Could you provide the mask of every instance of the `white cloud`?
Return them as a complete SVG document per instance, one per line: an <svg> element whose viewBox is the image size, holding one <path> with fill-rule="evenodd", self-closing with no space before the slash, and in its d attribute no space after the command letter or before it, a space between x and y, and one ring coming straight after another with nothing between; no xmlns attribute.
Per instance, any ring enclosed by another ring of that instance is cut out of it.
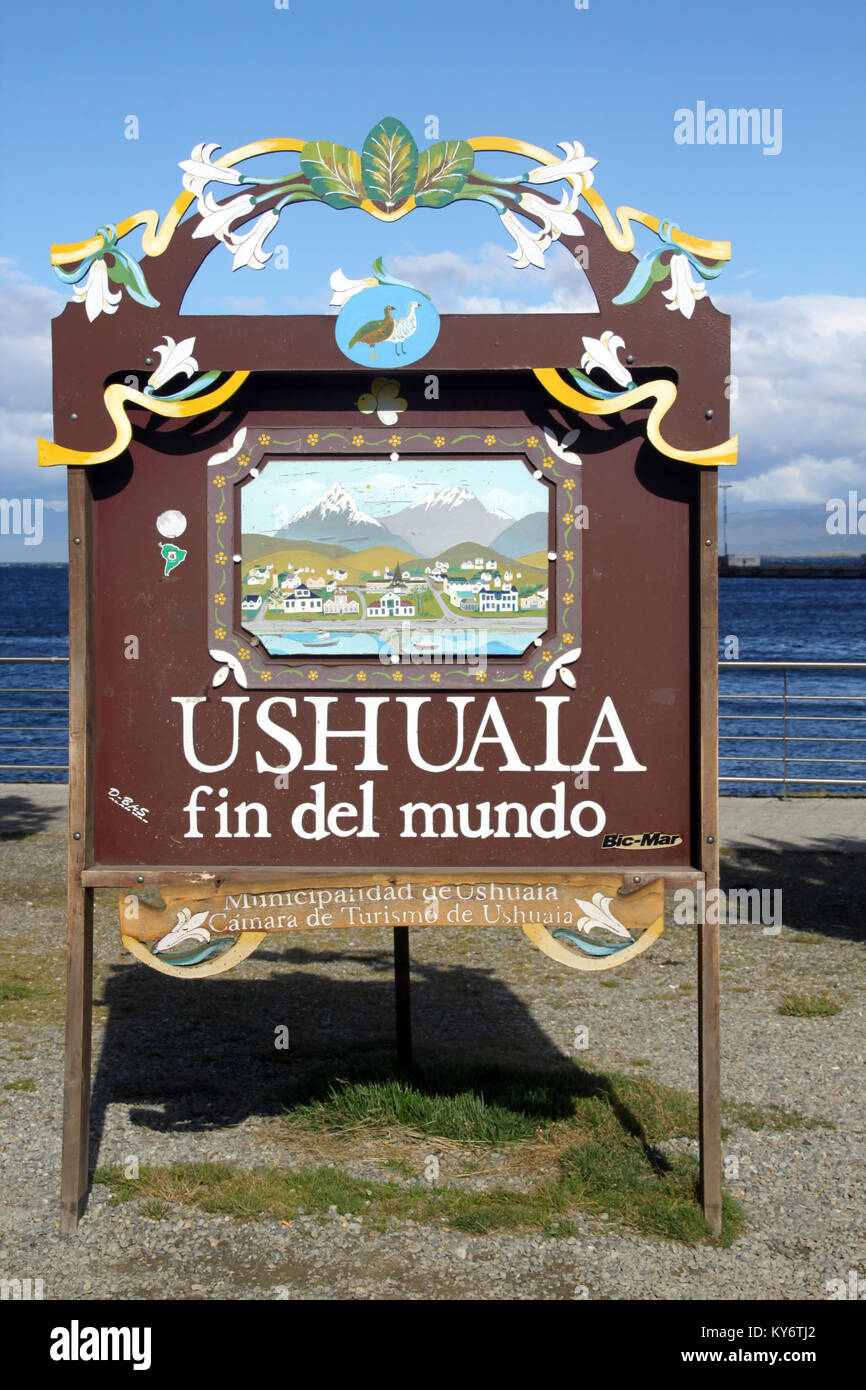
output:
<svg viewBox="0 0 866 1390"><path fill-rule="evenodd" d="M741 503L772 503L776 505L794 505L825 504L828 498L846 494L849 487L866 491L866 461L856 461L848 456L827 460L806 453L786 463L776 466L752 477L732 481L731 501Z"/></svg>
<svg viewBox="0 0 866 1390"><path fill-rule="evenodd" d="M721 309L732 316L732 370L737 379L738 397L732 400L733 426L741 435L741 458L746 462L786 461L804 454L827 460L841 455L862 456L864 440L863 422L864 368L866 361L866 298L819 295L787 297L771 302L755 302L749 294L716 301Z"/></svg>
<svg viewBox="0 0 866 1390"><path fill-rule="evenodd" d="M50 320L64 305L65 296L55 290L34 284L6 258L0 258L0 482L4 495L43 495L50 491L65 490L65 475L63 469L39 470L36 463L36 442L39 435L52 437L50 367Z"/></svg>
<svg viewBox="0 0 866 1390"><path fill-rule="evenodd" d="M453 252L438 252L425 255L396 257L389 261L389 268L395 276L417 285L431 295L437 309L444 313L489 314L530 312L537 313L597 312L597 305L584 270L562 246L557 244L547 254L547 265L543 271L536 268L517 269L509 258L506 247L494 243L485 243L471 257L463 257ZM548 297L539 303L539 295Z"/></svg>

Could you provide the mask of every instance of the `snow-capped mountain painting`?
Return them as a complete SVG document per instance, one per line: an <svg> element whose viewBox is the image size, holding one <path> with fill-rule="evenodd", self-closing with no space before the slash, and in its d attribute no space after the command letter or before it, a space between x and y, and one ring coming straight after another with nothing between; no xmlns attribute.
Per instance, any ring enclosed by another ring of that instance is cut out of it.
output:
<svg viewBox="0 0 866 1390"><path fill-rule="evenodd" d="M354 498L339 480L335 480L314 502L297 509L284 526L274 532L276 538L291 540L311 540L319 543L346 546L352 550L378 545L403 545L401 538L394 535L390 527L359 508ZM277 513L277 520L282 519L282 513Z"/></svg>
<svg viewBox="0 0 866 1390"><path fill-rule="evenodd" d="M384 655L392 660L450 659L470 647L490 655L520 655L547 629L548 571L536 540L547 524L548 487L538 482L520 459L399 458L395 450L389 457L374 459L342 455L270 459L242 489L241 623L273 655L331 657ZM532 551L506 553L497 549L496 538L507 535L532 545Z"/></svg>
<svg viewBox="0 0 866 1390"><path fill-rule="evenodd" d="M443 535L447 535L453 544L468 540L491 545L498 535L514 522L514 518L502 509L485 507L473 491L459 484L453 484L438 490L432 489L411 506L395 512L388 518L389 526L405 538L419 554L428 555L441 544Z"/></svg>

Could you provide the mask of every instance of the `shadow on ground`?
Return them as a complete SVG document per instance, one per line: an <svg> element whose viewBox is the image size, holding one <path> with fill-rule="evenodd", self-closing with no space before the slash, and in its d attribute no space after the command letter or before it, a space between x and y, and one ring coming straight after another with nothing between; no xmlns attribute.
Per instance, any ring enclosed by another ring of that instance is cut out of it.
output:
<svg viewBox="0 0 866 1390"><path fill-rule="evenodd" d="M826 853L738 849L723 853L721 860L721 887L725 891L737 888L757 889L763 892L781 891L783 925L789 930L857 941L866 941L866 917L862 903L866 895L866 853Z"/></svg>
<svg viewBox="0 0 866 1390"><path fill-rule="evenodd" d="M43 802L20 791L5 792L0 783L0 840L21 839L48 829L61 829L65 823L65 806L61 809L56 803L56 794L52 801Z"/></svg>

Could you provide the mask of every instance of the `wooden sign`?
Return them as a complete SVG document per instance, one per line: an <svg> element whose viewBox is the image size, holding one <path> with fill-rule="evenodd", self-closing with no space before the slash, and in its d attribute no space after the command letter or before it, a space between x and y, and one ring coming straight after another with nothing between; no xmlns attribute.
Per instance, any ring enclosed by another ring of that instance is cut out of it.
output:
<svg viewBox="0 0 866 1390"><path fill-rule="evenodd" d="M664 922L664 880L635 884L618 875L506 874L493 877L477 873L452 877L367 874L342 876L338 886L333 876L312 875L295 877L288 887L259 881L221 884L218 893L202 897L200 887L191 884L163 889L164 908L155 910L128 893L119 898L122 939L129 950L146 964L175 975L216 974L234 952L234 962L243 959L271 934L284 932L365 927L418 928L443 925L519 927L544 954L572 968L592 971L607 970L639 955L662 933Z"/></svg>
<svg viewBox="0 0 866 1390"><path fill-rule="evenodd" d="M69 978L64 1223L75 1226L85 1191L92 888L118 887L122 940L146 966L195 979L235 966L271 932L393 925L407 990L406 931L458 921L474 927L513 926L558 964L596 972L635 958L660 934L665 884L714 881L717 872L716 651L716 468L735 462L737 441L727 437L728 321L705 297L731 250L631 208L613 214L595 187L595 161L575 142L556 154L517 140L484 138L418 144L403 122L385 117L353 146L272 138L217 157L218 145L199 145L181 164L184 188L165 217L140 212L84 241L53 247L52 262L76 300L54 321L55 443L40 441L40 463L68 467L71 607ZM353 207L384 223L469 198L493 209L517 272L566 252L591 306L581 313L440 317L429 287L395 277L385 256L360 264L347 218L345 255L322 288L321 316L207 318L180 313L185 289L210 250L250 275L269 260L268 238L298 200L321 204L320 216ZM718 1221L716 939L702 927L702 1068L706 1209ZM491 150L514 157L514 174L500 178L484 168ZM245 171L263 153L275 162L273 178ZM635 226L655 240L636 261ZM143 227L140 257L128 238Z"/></svg>

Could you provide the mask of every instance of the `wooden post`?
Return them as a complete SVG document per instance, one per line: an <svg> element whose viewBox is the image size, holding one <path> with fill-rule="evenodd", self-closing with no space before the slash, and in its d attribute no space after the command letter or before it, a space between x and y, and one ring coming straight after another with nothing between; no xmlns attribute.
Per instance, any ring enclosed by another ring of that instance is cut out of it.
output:
<svg viewBox="0 0 866 1390"><path fill-rule="evenodd" d="M700 488L700 583L700 704L701 862L707 894L719 887L718 802L718 604L717 469L701 469ZM720 991L719 924L701 921L698 929L700 1167L701 1197L704 1215L716 1236L721 1232L722 1216L721 1096L720 1091Z"/></svg>
<svg viewBox="0 0 866 1390"><path fill-rule="evenodd" d="M412 1071L412 1050L409 936L409 927L399 926L393 929L397 1050L397 1066L399 1074L406 1075Z"/></svg>
<svg viewBox="0 0 866 1390"><path fill-rule="evenodd" d="M67 898L67 981L60 1231L65 1235L75 1230L85 1207L88 1189L91 1047L93 918L93 889L82 885L82 871L86 866L91 830L91 792L87 760L89 744L92 633L90 615L91 515L89 483L82 468L68 469L69 526L69 655L69 808Z"/></svg>

